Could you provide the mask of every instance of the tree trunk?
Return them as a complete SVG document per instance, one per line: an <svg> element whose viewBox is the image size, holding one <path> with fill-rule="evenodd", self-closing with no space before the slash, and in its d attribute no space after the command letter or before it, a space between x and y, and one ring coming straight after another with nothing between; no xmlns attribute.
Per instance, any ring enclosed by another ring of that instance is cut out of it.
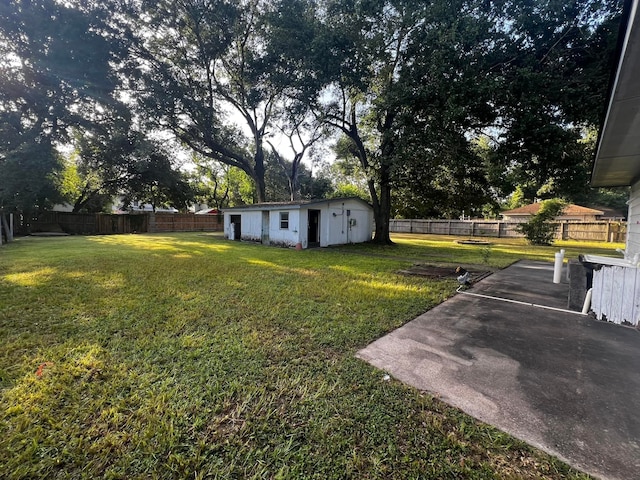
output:
<svg viewBox="0 0 640 480"><path fill-rule="evenodd" d="M298 177L298 169L294 159L294 163L292 165L291 175L289 176L288 180L290 192L290 201L297 201L301 199L300 183Z"/></svg>
<svg viewBox="0 0 640 480"><path fill-rule="evenodd" d="M257 202L262 203L266 202L265 168L264 165L264 152L261 146L258 145L255 156L254 179L256 185L257 195Z"/></svg>
<svg viewBox="0 0 640 480"><path fill-rule="evenodd" d="M383 156L379 172L379 179L380 195L376 192L375 177L370 170L370 165L367 156L367 151L361 138L358 132L356 117L356 109L352 107L350 128L344 132L354 143L358 151L357 155L364 171L367 172L368 181L367 181L373 205L375 225L375 231L372 243L386 245L394 245L390 238L389 223L391 211L391 177L390 166L385 161L391 154L393 150L393 144L387 140L383 140L381 147L382 156ZM387 116L385 123L390 125L393 117Z"/></svg>
<svg viewBox="0 0 640 480"><path fill-rule="evenodd" d="M384 245L392 245L393 243L390 238L390 227L389 229L391 210L391 172L392 156L394 149L394 144L387 135L393 121L393 115L387 114L385 120L384 127L381 133L383 137L381 145L381 152L382 156L379 168L379 183L380 193L377 202L374 202L374 216L376 225L373 243Z"/></svg>
<svg viewBox="0 0 640 480"><path fill-rule="evenodd" d="M7 243L12 242L13 240L13 233L10 228L9 223L7 220L6 215L5 213L1 213L0 216L0 221L2 222L3 230Z"/></svg>
<svg viewBox="0 0 640 480"><path fill-rule="evenodd" d="M384 245L394 245L390 238L390 225L391 203L391 188L388 168L383 167L381 170L380 189L380 193L378 201L374 201L374 206L375 231L373 243Z"/></svg>
<svg viewBox="0 0 640 480"><path fill-rule="evenodd" d="M79 198L74 202L74 207L73 205L72 213L79 213L82 208L91 200L93 196L93 192L92 192L88 194L86 196L84 191Z"/></svg>

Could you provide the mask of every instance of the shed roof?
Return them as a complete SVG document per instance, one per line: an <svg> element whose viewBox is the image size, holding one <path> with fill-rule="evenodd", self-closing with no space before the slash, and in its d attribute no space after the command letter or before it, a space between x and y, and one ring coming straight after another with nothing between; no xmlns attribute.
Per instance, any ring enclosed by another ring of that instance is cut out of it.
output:
<svg viewBox="0 0 640 480"><path fill-rule="evenodd" d="M582 216L587 215L604 215L603 211L577 205L573 204L568 204L563 211L562 216L578 215ZM539 210L542 204L541 202L537 202L507 211L501 212L502 215L535 215Z"/></svg>
<svg viewBox="0 0 640 480"><path fill-rule="evenodd" d="M271 202L252 204L243 206L229 207L224 209L224 211L245 210L280 210L284 208L293 209L299 209L303 207L334 203L341 203L347 201L352 201L354 200L360 202L364 207L373 208L370 204L358 197L339 197L341 198L323 199L305 200L289 202Z"/></svg>

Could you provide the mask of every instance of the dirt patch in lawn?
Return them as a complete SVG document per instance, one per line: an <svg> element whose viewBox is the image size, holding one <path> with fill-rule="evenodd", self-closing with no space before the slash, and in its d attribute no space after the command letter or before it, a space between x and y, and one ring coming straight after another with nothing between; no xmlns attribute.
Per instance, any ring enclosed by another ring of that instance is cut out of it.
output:
<svg viewBox="0 0 640 480"><path fill-rule="evenodd" d="M459 275L455 273L456 266L441 266L422 264L415 264L407 269L398 271L400 274L414 276L419 276L428 278L443 279L455 279ZM493 270L486 270L469 267L463 265L462 267L469 271L472 282L476 282L484 278L493 273Z"/></svg>
<svg viewBox="0 0 640 480"><path fill-rule="evenodd" d="M467 240L457 240L453 243L468 245L489 246L493 244L489 241L483 240L465 239Z"/></svg>

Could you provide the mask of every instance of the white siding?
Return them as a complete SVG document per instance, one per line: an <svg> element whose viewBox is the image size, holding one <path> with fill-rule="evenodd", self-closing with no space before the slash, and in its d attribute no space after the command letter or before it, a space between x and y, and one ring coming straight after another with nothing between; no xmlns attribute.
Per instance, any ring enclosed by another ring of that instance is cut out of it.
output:
<svg viewBox="0 0 640 480"><path fill-rule="evenodd" d="M348 243L357 243L370 241L372 237L373 223L373 215L371 209L365 207L361 204L353 201L350 206L351 213L348 234Z"/></svg>
<svg viewBox="0 0 640 480"><path fill-rule="evenodd" d="M262 227L262 211L231 211L224 214L224 228L225 238L231 238L231 216L239 215L241 218L241 240L261 241Z"/></svg>
<svg viewBox="0 0 640 480"><path fill-rule="evenodd" d="M304 208L299 211L299 224L298 241L304 249L308 248L308 208Z"/></svg>
<svg viewBox="0 0 640 480"><path fill-rule="evenodd" d="M342 203L334 203L327 206L321 233L321 238L320 242L321 246L327 246L347 243L345 229L346 225L346 210Z"/></svg>
<svg viewBox="0 0 640 480"><path fill-rule="evenodd" d="M372 210L357 200L345 200L347 201L330 202L323 211L321 221L321 246L325 246L364 242L371 240L372 233L373 217Z"/></svg>
<svg viewBox="0 0 640 480"><path fill-rule="evenodd" d="M627 258L632 258L636 253L640 254L640 182L638 182L632 186L629 203L628 220L627 242L626 246Z"/></svg>
<svg viewBox="0 0 640 480"><path fill-rule="evenodd" d="M594 271L592 304L591 308L599 320L606 320L618 324L627 323L637 326L640 322L640 296L638 292L640 288L640 269L628 267L610 266L604 266L599 270Z"/></svg>
<svg viewBox="0 0 640 480"><path fill-rule="evenodd" d="M299 237L300 223L300 210L284 210L272 210L270 217L270 226L269 230L270 236L270 244L277 246L296 246ZM280 212L288 212L289 216L288 228L282 230L280 223Z"/></svg>
<svg viewBox="0 0 640 480"><path fill-rule="evenodd" d="M261 241L262 231L262 211L248 211L246 212L239 212L241 216L241 239L251 241Z"/></svg>

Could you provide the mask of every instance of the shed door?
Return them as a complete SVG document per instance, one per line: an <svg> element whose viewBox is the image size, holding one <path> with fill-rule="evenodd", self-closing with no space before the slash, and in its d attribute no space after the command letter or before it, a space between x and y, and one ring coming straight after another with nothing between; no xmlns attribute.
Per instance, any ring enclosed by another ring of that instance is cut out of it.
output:
<svg viewBox="0 0 640 480"><path fill-rule="evenodd" d="M263 245L269 245L270 241L269 233L270 223L270 211L262 211L262 224L261 241Z"/></svg>
<svg viewBox="0 0 640 480"><path fill-rule="evenodd" d="M320 210L308 210L308 238L309 246L318 246L320 242Z"/></svg>
<svg viewBox="0 0 640 480"><path fill-rule="evenodd" d="M234 235L233 239L239 241L241 240L241 215L231 215L230 217L230 221L234 230Z"/></svg>

